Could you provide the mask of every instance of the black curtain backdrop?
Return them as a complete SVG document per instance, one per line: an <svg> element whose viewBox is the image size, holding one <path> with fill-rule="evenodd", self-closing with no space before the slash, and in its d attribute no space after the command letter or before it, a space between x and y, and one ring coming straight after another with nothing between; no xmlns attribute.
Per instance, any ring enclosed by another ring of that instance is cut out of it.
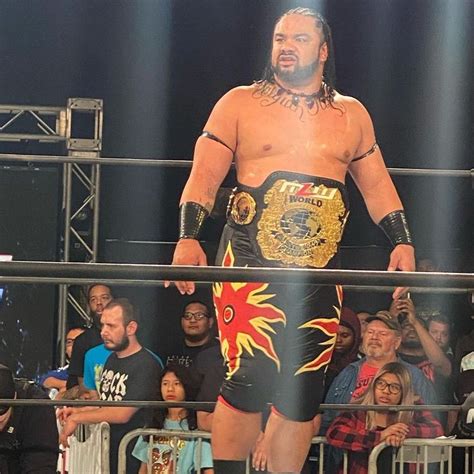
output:
<svg viewBox="0 0 474 474"><path fill-rule="evenodd" d="M267 61L275 18L296 5L319 7L333 28L338 90L361 100L372 115L379 143L389 167L468 169L473 167L474 96L473 79L473 46L474 2L470 0L339 0L321 1L239 0L1 0L0 5L0 103L65 106L68 97L91 97L104 99L104 156L191 159L195 142L215 101L230 88L258 79ZM101 202L101 260L115 252L107 247L107 241L174 241L177 236L177 204L188 170L158 170L123 167L104 167ZM456 255L456 262L448 261L446 268L472 272L473 235L472 190L470 180L413 178L394 178L406 208L420 252L441 257ZM348 179L353 209L343 244L350 246L386 245L385 237L371 222L358 192ZM204 237L215 243L222 221L209 224ZM160 295L150 312L170 310ZM12 150L0 142L0 150ZM169 323L163 323L163 331L169 330ZM231 174L225 183L232 185ZM145 260L138 251L137 259ZM453 253L447 249L461 249Z"/></svg>

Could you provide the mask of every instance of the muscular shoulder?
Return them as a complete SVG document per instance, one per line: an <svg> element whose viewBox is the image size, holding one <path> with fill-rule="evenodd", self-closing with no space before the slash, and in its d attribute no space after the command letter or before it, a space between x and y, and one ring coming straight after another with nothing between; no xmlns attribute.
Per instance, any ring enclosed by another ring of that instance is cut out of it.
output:
<svg viewBox="0 0 474 474"><path fill-rule="evenodd" d="M234 88L230 90L221 97L215 106L219 105L226 106L234 108L236 106L241 106L252 97L252 95L255 91L257 86L253 83L252 85L240 86Z"/></svg>
<svg viewBox="0 0 474 474"><path fill-rule="evenodd" d="M365 106L357 99L351 96L344 95L337 92L334 98L335 105L339 105L345 108L350 116L354 119L363 122L370 118L369 114Z"/></svg>
<svg viewBox="0 0 474 474"><path fill-rule="evenodd" d="M215 134L232 148L235 148L237 124L239 116L242 110L246 108L249 103L254 86L240 86L230 90L218 100L213 109L205 126L205 130L210 131Z"/></svg>

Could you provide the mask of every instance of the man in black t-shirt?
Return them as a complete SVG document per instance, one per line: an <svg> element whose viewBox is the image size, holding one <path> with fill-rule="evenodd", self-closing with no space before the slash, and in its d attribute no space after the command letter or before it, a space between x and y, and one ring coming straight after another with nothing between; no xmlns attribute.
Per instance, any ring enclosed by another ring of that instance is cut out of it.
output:
<svg viewBox="0 0 474 474"><path fill-rule="evenodd" d="M438 343L432 337L425 326L423 321L417 317L415 307L411 299L408 298L404 299L394 300L389 311L400 320L402 340L398 352L399 357L405 361L419 368L430 381L434 384L438 400L442 403L449 403L451 400L452 383L451 379L452 371L452 365L450 360Z"/></svg>
<svg viewBox="0 0 474 474"><path fill-rule="evenodd" d="M0 406L0 474L21 474L25 473L46 474L56 474L59 449L58 434L54 410L53 406ZM9 399L36 399L49 398L44 390L26 381L13 380L12 373L8 367L0 365L0 398Z"/></svg>
<svg viewBox="0 0 474 474"><path fill-rule="evenodd" d="M203 301L193 301L186 304L181 316L181 326L184 336L180 343L169 349L165 361L165 365L172 363L180 364L187 367L191 366L200 352L209 347L220 344L214 336L213 329L215 320L214 315Z"/></svg>
<svg viewBox="0 0 474 474"><path fill-rule="evenodd" d="M136 314L131 304L125 299L118 299L110 302L104 309L101 319L102 327L101 335L106 348L113 351L107 360L104 366L100 383L100 395L102 400L116 401L127 400L156 400L158 392L157 384L161 371L161 361L153 354L141 346L137 339L138 322ZM66 410L63 417L65 421L60 438L62 443L67 445L67 439L74 431L78 424L89 424L107 422L111 425L110 448L110 473L117 473L118 449L120 441L124 434L145 424L145 410L132 407L107 407L93 408L87 407L83 409L70 409ZM127 458L127 473L137 473L139 468L139 461L130 455L134 443L130 443Z"/></svg>
<svg viewBox="0 0 474 474"><path fill-rule="evenodd" d="M220 389L226 373L225 363L221 353L219 345L214 345L202 350L198 355L194 363L195 370L199 375L201 379L200 388L196 400L200 402L216 402L220 393ZM197 415L198 429L206 431L211 431L212 421L214 408L197 410Z"/></svg>
<svg viewBox="0 0 474 474"><path fill-rule="evenodd" d="M112 300L113 296L110 287L100 284L96 284L89 287L88 294L88 302L92 323L91 327L87 328L81 335L76 338L71 358L67 383L66 385L67 391L61 398L68 399L78 398L85 390L83 385L84 363L84 358L87 351L103 342L100 333L100 319L105 306Z"/></svg>

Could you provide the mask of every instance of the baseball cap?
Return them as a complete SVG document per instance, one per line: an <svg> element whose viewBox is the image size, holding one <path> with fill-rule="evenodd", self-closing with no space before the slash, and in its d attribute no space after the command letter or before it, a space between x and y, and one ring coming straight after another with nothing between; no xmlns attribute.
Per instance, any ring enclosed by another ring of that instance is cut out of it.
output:
<svg viewBox="0 0 474 474"><path fill-rule="evenodd" d="M369 316L366 320L367 323L370 323L371 321L378 320L386 324L388 328L396 331L401 332L401 327L399 323L398 318L391 315L389 311L379 311L374 315Z"/></svg>
<svg viewBox="0 0 474 474"><path fill-rule="evenodd" d="M0 399L14 399L16 394L15 385L13 378L12 372L9 368L5 366L0 364ZM11 406L5 405L0 405L0 416L6 413Z"/></svg>

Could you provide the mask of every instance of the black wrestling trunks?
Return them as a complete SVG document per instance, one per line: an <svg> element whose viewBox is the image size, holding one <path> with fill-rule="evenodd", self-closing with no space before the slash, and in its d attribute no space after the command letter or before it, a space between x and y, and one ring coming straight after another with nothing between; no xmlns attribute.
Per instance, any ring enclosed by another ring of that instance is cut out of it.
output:
<svg viewBox="0 0 474 474"><path fill-rule="evenodd" d="M221 393L224 402L237 409L249 412L260 412L267 402L272 402L276 410L291 419L305 421L314 417L322 398L324 373L331 357L336 338L342 300L342 289L334 286L223 282L214 284L214 301L216 308L222 352L227 362L227 375ZM229 203L227 224L223 233L216 263L221 266L259 267L264 266L326 268L335 267L337 254L348 212L347 192L343 184L333 180L288 172L275 172L270 175L260 187L238 186Z"/></svg>

